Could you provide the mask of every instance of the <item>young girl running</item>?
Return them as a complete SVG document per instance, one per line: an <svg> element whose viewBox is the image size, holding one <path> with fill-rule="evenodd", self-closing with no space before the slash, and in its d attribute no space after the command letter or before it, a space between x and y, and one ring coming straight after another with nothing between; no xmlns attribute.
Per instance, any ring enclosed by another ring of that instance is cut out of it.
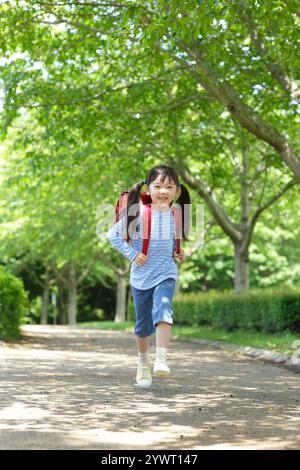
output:
<svg viewBox="0 0 300 470"><path fill-rule="evenodd" d="M126 224L123 217L109 230L107 237L111 244L132 262L130 276L130 282L136 315L135 322L135 331L138 354L138 364L136 378L137 386L145 388L150 387L152 382L151 370L148 356L149 344L149 338L156 330L156 356L152 374L157 377L167 377L171 373L166 361L167 351L171 337L172 315L172 304L178 272L174 257L183 262L186 257L183 248L178 255L175 250L175 220L171 208L173 200L178 197L176 203L181 212L180 237L187 241L190 217L190 196L185 186L179 182L178 172L173 168L162 164L149 170L146 180L138 183L133 186L128 195L126 215ZM145 183L147 194L151 196L151 227L150 238L147 256L142 253L142 244L144 236L141 211L142 207L140 192ZM139 207L138 216L130 215L133 207ZM135 228L136 233L131 233L134 219L136 223ZM124 239L124 234L131 240L131 244Z"/></svg>

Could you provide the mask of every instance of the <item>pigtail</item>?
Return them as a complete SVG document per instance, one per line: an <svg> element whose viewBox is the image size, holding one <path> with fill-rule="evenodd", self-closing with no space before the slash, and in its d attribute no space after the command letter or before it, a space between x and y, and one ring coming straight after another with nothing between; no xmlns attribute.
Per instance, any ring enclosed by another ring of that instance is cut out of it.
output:
<svg viewBox="0 0 300 470"><path fill-rule="evenodd" d="M182 236L183 240L188 241L189 230L190 228L191 208L190 204L191 204L190 196L188 191L186 187L181 183L179 185L181 189L181 192L179 197L176 202L180 207L181 209L182 222L181 224L182 232Z"/></svg>
<svg viewBox="0 0 300 470"><path fill-rule="evenodd" d="M132 221L136 219L139 214L139 210L134 214L132 213L132 209L130 210L131 207L136 204L139 205L140 201L140 193L142 186L146 183L143 181L139 181L141 182L136 183L131 189L128 195L127 204L127 209L126 207L127 213L127 225L126 230L127 238L130 239L129 228Z"/></svg>

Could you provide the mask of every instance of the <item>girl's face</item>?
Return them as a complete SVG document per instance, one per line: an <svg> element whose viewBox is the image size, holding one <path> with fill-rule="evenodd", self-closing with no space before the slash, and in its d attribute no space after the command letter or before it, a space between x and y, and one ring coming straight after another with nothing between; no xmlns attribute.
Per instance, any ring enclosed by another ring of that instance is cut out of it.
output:
<svg viewBox="0 0 300 470"><path fill-rule="evenodd" d="M158 209L165 210L169 210L169 206L176 196L180 194L180 188L177 188L175 184L172 180L167 177L165 179L162 183L161 178L161 174L147 187L147 192L150 193L152 199L152 203L156 205Z"/></svg>

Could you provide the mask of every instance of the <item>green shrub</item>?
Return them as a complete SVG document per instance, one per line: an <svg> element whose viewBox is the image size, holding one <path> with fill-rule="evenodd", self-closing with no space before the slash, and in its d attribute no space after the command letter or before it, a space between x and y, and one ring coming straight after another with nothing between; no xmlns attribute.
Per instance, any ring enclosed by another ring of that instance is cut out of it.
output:
<svg viewBox="0 0 300 470"><path fill-rule="evenodd" d="M267 332L276 332L288 330L293 331L300 331L300 292L293 289L266 289L264 290L250 290L244 293L238 295L233 292L219 293L206 293L177 295L173 301L174 318L177 324L188 325L209 325L216 328L220 328L230 331L238 329Z"/></svg>
<svg viewBox="0 0 300 470"><path fill-rule="evenodd" d="M20 326L23 322L26 310L28 306L28 299L26 291L24 289L23 282L11 274L6 272L1 266L0 269L0 339L12 339L20 336Z"/></svg>
<svg viewBox="0 0 300 470"><path fill-rule="evenodd" d="M282 297L281 308L281 313L280 320L284 328L288 330L295 331L300 331L300 295L296 292L290 292L289 294L285 293Z"/></svg>

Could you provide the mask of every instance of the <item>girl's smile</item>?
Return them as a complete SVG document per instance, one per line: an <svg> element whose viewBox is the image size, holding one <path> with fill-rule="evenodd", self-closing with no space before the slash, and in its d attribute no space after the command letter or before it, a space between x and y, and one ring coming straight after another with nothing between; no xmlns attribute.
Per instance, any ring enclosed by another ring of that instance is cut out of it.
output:
<svg viewBox="0 0 300 470"><path fill-rule="evenodd" d="M162 210L169 210L169 207L177 194L178 196L180 192L180 188L177 188L174 182L167 177L166 177L164 181L161 181L161 175L159 175L156 180L151 183L149 187L147 187L149 195L151 195L152 203L157 209Z"/></svg>

